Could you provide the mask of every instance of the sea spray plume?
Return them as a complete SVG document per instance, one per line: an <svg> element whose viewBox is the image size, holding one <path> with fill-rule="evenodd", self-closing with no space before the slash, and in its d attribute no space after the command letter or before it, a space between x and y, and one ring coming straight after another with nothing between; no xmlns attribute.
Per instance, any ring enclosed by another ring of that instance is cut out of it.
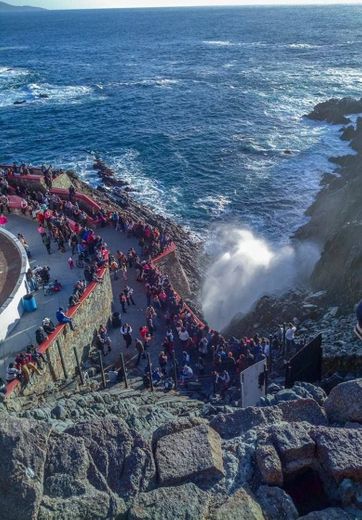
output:
<svg viewBox="0 0 362 520"><path fill-rule="evenodd" d="M219 329L225 327L236 314L244 314L248 312L259 298L264 295L278 294L292 287L303 284L309 276L320 254L316 245L309 243L296 243L278 247L257 236L251 230L226 226L223 226L217 230L212 247L215 258L207 272L202 292L203 313L210 326Z"/></svg>

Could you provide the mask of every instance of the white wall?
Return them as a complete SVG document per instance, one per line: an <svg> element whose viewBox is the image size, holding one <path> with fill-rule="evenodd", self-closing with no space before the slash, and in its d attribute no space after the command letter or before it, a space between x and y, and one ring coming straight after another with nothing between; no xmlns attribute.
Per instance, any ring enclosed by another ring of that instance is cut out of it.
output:
<svg viewBox="0 0 362 520"><path fill-rule="evenodd" d="M266 368L267 360L262 360L245 369L240 375L241 389L241 406L244 408L250 406L254 406L259 402L260 397L265 396L265 383L259 388L259 375L263 373Z"/></svg>
<svg viewBox="0 0 362 520"><path fill-rule="evenodd" d="M27 290L25 282L26 278L26 272L29 267L29 263L27 255L24 248L18 239L11 233L4 229L0 229L0 233L3 234L13 242L17 248L21 257L21 267L18 280L11 294L0 308L0 358L2 358L8 354L5 350L5 344L2 343L14 327L21 316L23 312L22 297L27 294Z"/></svg>

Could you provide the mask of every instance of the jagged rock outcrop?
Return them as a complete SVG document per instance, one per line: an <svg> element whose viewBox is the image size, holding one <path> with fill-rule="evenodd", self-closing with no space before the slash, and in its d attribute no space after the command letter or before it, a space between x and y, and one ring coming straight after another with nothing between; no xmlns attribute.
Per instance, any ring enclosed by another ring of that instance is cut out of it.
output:
<svg viewBox="0 0 362 520"><path fill-rule="evenodd" d="M358 100L352 98L347 97L340 99L336 98L317 104L313 110L309 113L307 117L314 120L325 121L336 124L347 124L349 121L346 116L352 114L357 114L362 112L362 98Z"/></svg>
<svg viewBox="0 0 362 520"><path fill-rule="evenodd" d="M247 409L214 406L172 395L131 391L85 393L43 402L27 402L27 415L33 419L15 417L21 410L13 405L8 412L4 405L0 406L2 421L0 425L0 504L8 519L51 520L117 520L124 518L135 520L170 520L174 518L200 520L297 520L298 513L292 499L285 490L291 479L303 477L305 471L313 471L324 484L324 493L331 503L347 514L362 514L362 429L350 420L343 428L329 422L324 408L325 396L318 388L308 384L299 388L310 396ZM60 405L65 413L57 416L50 412ZM273 396L283 398L283 391L277 391ZM79 412L77 416L71 413L76 408Z"/></svg>
<svg viewBox="0 0 362 520"><path fill-rule="evenodd" d="M357 422L362 424L362 379L358 379L342 383L333 388L325 403L325 409L330 420L340 423L353 422Z"/></svg>

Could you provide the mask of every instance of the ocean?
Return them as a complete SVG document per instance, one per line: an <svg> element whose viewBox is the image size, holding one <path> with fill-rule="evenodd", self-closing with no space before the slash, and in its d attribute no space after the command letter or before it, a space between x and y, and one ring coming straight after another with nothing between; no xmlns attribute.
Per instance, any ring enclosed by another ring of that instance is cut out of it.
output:
<svg viewBox="0 0 362 520"><path fill-rule="evenodd" d="M8 14L0 13L0 161L44 162L73 169L94 186L98 182L92 169L93 158L96 153L135 188L135 198L187 226L191 232L203 237L209 236L220 222L248 228L275 243L283 243L304 220L303 214L318 190L321 174L333 168L327 157L347 152L347 146L339 140L339 128L316 123L302 118L316 103L334 96L361 96L362 76L362 6L338 6L334 7L183 8L177 9L60 11Z"/></svg>

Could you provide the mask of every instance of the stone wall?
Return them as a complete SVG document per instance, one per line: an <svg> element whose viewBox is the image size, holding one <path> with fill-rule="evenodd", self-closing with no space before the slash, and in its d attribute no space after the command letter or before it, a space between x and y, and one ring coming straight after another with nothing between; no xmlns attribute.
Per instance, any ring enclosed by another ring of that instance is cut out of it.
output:
<svg viewBox="0 0 362 520"><path fill-rule="evenodd" d="M73 378L76 374L76 364L74 347L78 354L80 362L86 359L92 344L95 332L100 324L106 324L112 313L112 290L109 271L105 270L102 283L93 283L88 286L85 295L80 304L71 309L68 315L72 316L76 331L71 330L69 325L58 326L56 330L40 348L48 360L48 364L41 375L34 374L32 384L24 388L18 384L7 390L7 400L22 395L29 395L33 393L43 393L53 382ZM64 369L62 362L62 357L64 362Z"/></svg>

